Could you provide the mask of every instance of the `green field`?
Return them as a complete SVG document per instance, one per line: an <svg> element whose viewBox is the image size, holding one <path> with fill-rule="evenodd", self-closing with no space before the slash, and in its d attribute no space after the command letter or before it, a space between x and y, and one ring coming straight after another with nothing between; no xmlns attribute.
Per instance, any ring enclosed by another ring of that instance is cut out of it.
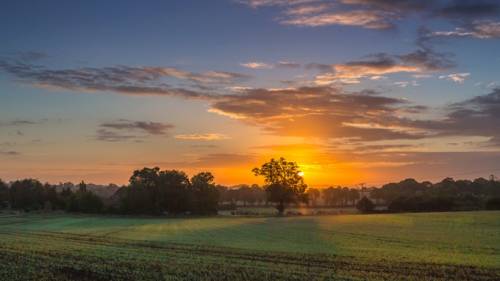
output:
<svg viewBox="0 0 500 281"><path fill-rule="evenodd" d="M500 212L458 212L381 215L352 215L285 217L218 217L181 219L54 215L5 215L0 217L0 280L500 280Z"/></svg>

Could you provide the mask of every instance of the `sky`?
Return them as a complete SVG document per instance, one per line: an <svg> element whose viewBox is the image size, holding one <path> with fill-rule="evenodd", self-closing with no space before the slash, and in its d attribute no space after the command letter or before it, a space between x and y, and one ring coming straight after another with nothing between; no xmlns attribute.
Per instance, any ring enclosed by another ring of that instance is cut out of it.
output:
<svg viewBox="0 0 500 281"><path fill-rule="evenodd" d="M126 184L134 169L157 166L163 169L179 169L191 174L211 170L219 184L262 183L250 171L271 158L284 157L299 164L309 185L318 187L378 185L410 177L422 180L437 181L446 177L472 178L500 173L500 2L484 0L285 0L57 1L20 1L3 2L0 12L0 176L4 181L30 177L53 183L72 181Z"/></svg>

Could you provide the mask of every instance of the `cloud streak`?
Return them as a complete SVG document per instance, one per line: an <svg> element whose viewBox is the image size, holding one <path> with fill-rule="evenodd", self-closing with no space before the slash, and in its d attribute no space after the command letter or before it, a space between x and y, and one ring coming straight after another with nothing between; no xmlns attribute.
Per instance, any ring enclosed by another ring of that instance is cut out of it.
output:
<svg viewBox="0 0 500 281"><path fill-rule="evenodd" d="M424 19L434 18L443 19L464 24L469 24L474 21L481 20L490 20L496 18L500 13L500 2L493 0L442 0L438 1L430 0L333 0L305 0L301 1L271 0L247 0L242 2L255 9L274 6L280 8L280 16L276 17L280 24L312 27L336 25L349 26L354 26L371 29L387 29L395 27L397 22L407 16L415 14Z"/></svg>
<svg viewBox="0 0 500 281"><path fill-rule="evenodd" d="M21 155L21 153L17 151L0 151L0 155L9 156L17 156Z"/></svg>
<svg viewBox="0 0 500 281"><path fill-rule="evenodd" d="M249 62L245 63L241 63L241 66L252 69L269 69L274 67L270 64L269 64L262 62Z"/></svg>
<svg viewBox="0 0 500 281"><path fill-rule="evenodd" d="M381 53L368 56L366 59L348 62L343 64L337 64L331 65L331 72L322 73L315 78L316 85L328 85L337 82L348 84L353 84L360 83L360 79L367 78L373 80L377 80L385 75L399 73L409 73L420 74L448 69L455 66L455 63L450 59L450 55L436 52L429 47L423 47L411 53L400 55L393 55Z"/></svg>
<svg viewBox="0 0 500 281"><path fill-rule="evenodd" d="M481 39L491 39L500 38L500 22L494 21L475 21L470 25L466 27L459 27L454 30L450 31L436 31L431 33L431 36L440 37L471 37Z"/></svg>
<svg viewBox="0 0 500 281"><path fill-rule="evenodd" d="M204 134L184 134L176 135L175 137L176 139L194 141L212 141L225 140L230 139L230 137L226 135L217 133L208 133Z"/></svg>
<svg viewBox="0 0 500 281"><path fill-rule="evenodd" d="M149 67L116 66L97 68L79 68L54 70L41 66L10 59L1 59L0 64L0 71L6 72L21 81L35 86L67 90L88 92L105 91L133 95L152 95L179 96L189 98L203 98L211 94L206 91L198 90L225 87L234 83L248 79L250 76L238 73L219 71L209 71L201 73L193 73L170 67Z"/></svg>
<svg viewBox="0 0 500 281"><path fill-rule="evenodd" d="M174 128L174 125L167 123L139 121L133 121L122 119L118 120L118 121L101 123L97 130L96 135L96 140L114 142L133 140L139 140L151 135L156 136L161 136L166 135L170 130Z"/></svg>
<svg viewBox="0 0 500 281"><path fill-rule="evenodd" d="M461 84L463 84L466 79L466 78L470 76L470 73L451 73L453 74L443 75L439 76L439 79L444 79L448 80Z"/></svg>

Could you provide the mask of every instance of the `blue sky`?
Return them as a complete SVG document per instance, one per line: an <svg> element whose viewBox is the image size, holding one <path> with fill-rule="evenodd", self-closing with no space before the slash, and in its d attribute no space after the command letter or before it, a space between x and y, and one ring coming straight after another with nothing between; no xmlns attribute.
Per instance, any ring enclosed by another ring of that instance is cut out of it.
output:
<svg viewBox="0 0 500 281"><path fill-rule="evenodd" d="M498 110L500 93L500 3L492 1L443 0L439 1L341 0L219 0L212 1L18 1L4 3L0 15L0 150L0 177L8 180L31 176L52 182L63 181L125 182L132 170L147 165L196 171L212 170L221 183L232 184L255 181L249 169L270 157L285 156L302 164L311 185L376 183L410 177L433 180L480 169L469 177L486 176L500 169L495 164L500 142Z"/></svg>

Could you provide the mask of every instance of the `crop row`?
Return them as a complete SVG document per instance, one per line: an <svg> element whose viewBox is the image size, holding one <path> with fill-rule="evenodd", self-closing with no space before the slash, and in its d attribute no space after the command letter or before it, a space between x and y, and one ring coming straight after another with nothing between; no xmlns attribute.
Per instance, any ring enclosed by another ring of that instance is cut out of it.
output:
<svg viewBox="0 0 500 281"><path fill-rule="evenodd" d="M0 280L459 280L500 280L500 270L492 268L424 263L397 262L326 255L293 254L287 253L242 250L229 248L170 243L162 243L52 232L30 232L5 230L0 232Z"/></svg>

